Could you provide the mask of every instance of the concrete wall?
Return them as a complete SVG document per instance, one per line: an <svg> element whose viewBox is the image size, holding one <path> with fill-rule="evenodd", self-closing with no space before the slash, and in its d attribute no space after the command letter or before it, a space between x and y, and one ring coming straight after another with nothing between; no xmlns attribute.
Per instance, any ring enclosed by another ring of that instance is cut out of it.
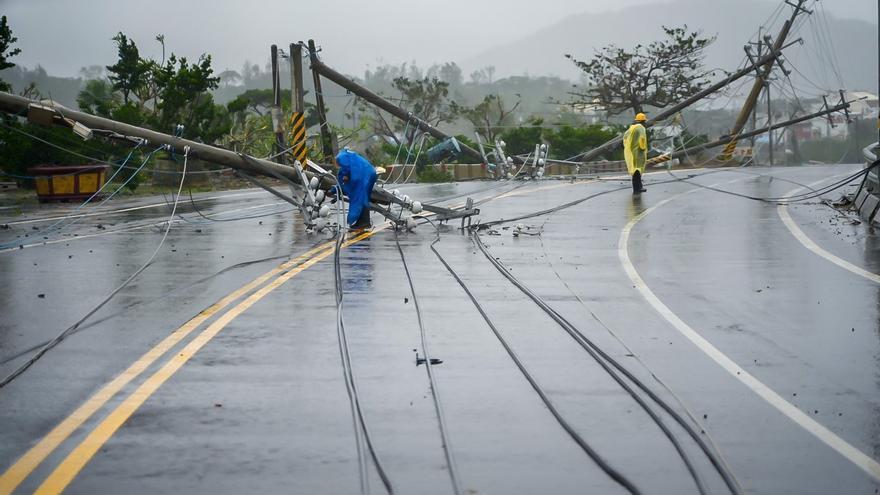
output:
<svg viewBox="0 0 880 495"><path fill-rule="evenodd" d="M172 186L176 186L180 184L180 174L183 164L183 158L181 155L178 162L166 159L154 159L152 175L152 181L154 185ZM201 172L206 170L206 163L201 160L193 158L189 158L187 162L187 174L184 182L184 186L202 186L210 184L210 176L217 174L201 173L190 174L189 172Z"/></svg>
<svg viewBox="0 0 880 495"><path fill-rule="evenodd" d="M444 165L430 165L436 169L451 173L455 181L461 181L490 178L486 166L482 164L446 164ZM412 183L417 182L417 177L412 165L391 165L386 167L386 173L379 177L387 182L404 183ZM624 162L601 162L580 166L580 174L616 172L625 171L626 167ZM549 164L545 170L545 176L571 175L575 173L575 166L566 164Z"/></svg>

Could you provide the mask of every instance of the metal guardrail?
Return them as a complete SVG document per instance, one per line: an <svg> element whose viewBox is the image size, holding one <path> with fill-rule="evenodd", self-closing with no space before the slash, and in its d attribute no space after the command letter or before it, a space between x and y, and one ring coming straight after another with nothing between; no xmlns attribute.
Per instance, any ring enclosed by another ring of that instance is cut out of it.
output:
<svg viewBox="0 0 880 495"><path fill-rule="evenodd" d="M878 169L876 168L868 173L865 184L865 187L870 191L876 193L880 193L880 177L878 177ZM862 149L862 154L866 161L866 167L877 160L877 150L880 145L880 143L873 143Z"/></svg>

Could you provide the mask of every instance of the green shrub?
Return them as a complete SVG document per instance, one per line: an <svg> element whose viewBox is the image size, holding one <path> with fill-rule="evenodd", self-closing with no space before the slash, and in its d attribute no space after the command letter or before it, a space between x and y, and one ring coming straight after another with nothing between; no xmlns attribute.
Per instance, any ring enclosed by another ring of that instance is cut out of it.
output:
<svg viewBox="0 0 880 495"><path fill-rule="evenodd" d="M431 183L454 182L454 177L450 172L444 171L437 167L429 167L424 168L418 175L418 183Z"/></svg>

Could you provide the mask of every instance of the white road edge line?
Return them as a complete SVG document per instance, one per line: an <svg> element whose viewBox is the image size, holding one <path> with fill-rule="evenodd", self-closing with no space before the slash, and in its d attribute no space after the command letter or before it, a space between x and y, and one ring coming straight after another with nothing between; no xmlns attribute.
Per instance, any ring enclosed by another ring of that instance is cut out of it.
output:
<svg viewBox="0 0 880 495"><path fill-rule="evenodd" d="M678 194L661 201L630 220L621 232L618 245L618 253L621 264L635 287L655 310L684 336L734 377L783 414L861 469L874 479L880 481L880 463L850 444L797 408L755 377L739 366L731 359L714 346L680 318L655 295L640 276L628 255L628 241L633 227L650 213L667 203L681 196L703 190L698 188L687 192Z"/></svg>
<svg viewBox="0 0 880 495"><path fill-rule="evenodd" d="M784 225L795 238L799 242L806 248L817 255L842 268L871 281L880 284L880 275L864 269L837 256L820 247L805 234L796 223L791 216L786 205L777 205L777 212ZM806 187L810 187L844 175L843 174L824 179L811 183ZM785 196L789 196L798 192L806 188L801 187L788 192Z"/></svg>

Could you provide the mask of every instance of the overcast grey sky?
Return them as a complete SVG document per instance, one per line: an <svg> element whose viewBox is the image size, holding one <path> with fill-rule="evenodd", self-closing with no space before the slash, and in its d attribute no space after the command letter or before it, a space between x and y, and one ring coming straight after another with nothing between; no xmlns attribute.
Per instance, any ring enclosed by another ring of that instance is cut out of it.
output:
<svg viewBox="0 0 880 495"><path fill-rule="evenodd" d="M88 65L109 65L115 61L115 49L110 39L120 29L134 39L144 54L158 57L160 53L154 38L157 33L165 34L167 47L178 54L194 58L204 52L212 54L217 72L227 68L238 70L246 59L264 65L272 42L284 47L290 42L313 38L323 47L325 60L340 70L359 76L369 66L415 60L423 67L435 62L464 60L497 45L523 37L570 14L605 11L662 0L474 0L446 0L439 2L392 0L249 0L153 0L136 2L131 0L0 0L0 13L6 14L23 53L12 61L27 68L39 64L55 75L76 75L80 67ZM876 23L877 3L872 0L826 0L825 9L837 17L865 18ZM780 0L768 0L769 12ZM705 2L733 2L737 0L701 0ZM753 13L763 21L767 12Z"/></svg>

